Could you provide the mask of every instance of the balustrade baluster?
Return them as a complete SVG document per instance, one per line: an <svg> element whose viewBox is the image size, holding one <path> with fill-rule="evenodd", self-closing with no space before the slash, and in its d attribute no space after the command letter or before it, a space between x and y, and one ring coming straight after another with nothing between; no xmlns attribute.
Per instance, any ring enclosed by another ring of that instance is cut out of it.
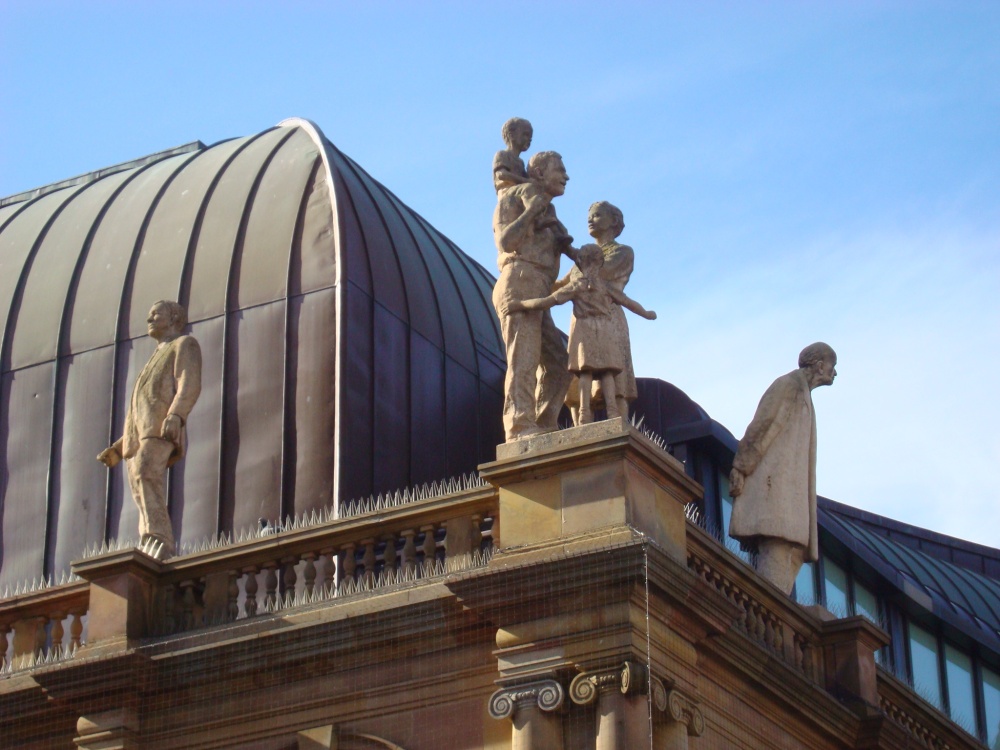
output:
<svg viewBox="0 0 1000 750"><path fill-rule="evenodd" d="M239 607L238 603L239 593L239 582L240 572L237 570L231 570L228 575L227 596L227 617L229 621L235 621L239 615Z"/></svg>
<svg viewBox="0 0 1000 750"><path fill-rule="evenodd" d="M420 530L424 532L424 536L421 546L421 550L423 553L423 571L424 575L431 575L433 572L433 567L435 562L436 550L435 529L434 525L420 526Z"/></svg>
<svg viewBox="0 0 1000 750"><path fill-rule="evenodd" d="M775 646L775 634L773 620L769 612L763 617L765 645L773 649Z"/></svg>
<svg viewBox="0 0 1000 750"><path fill-rule="evenodd" d="M759 641L763 641L764 630L763 621L763 617L759 603L755 601L751 601L751 611L752 617L751 621L752 625L752 634L755 639Z"/></svg>
<svg viewBox="0 0 1000 750"><path fill-rule="evenodd" d="M734 597L733 603L738 607L740 613L738 619L739 625L744 632L748 634L751 632L750 623L750 617L747 604L748 600L746 596L741 594L738 596Z"/></svg>
<svg viewBox="0 0 1000 750"><path fill-rule="evenodd" d="M307 597L312 597L315 585L315 581L317 574L315 563L317 556L315 553L305 553L303 556L304 563L303 568L304 590Z"/></svg>
<svg viewBox="0 0 1000 750"><path fill-rule="evenodd" d="M322 591L323 595L331 595L335 587L334 575L336 571L334 561L336 557L336 551L331 548L321 550L321 567L320 565Z"/></svg>
<svg viewBox="0 0 1000 750"><path fill-rule="evenodd" d="M275 562L270 562L262 566L265 573L265 606L269 608L273 611L276 606L278 582L277 571L278 564Z"/></svg>
<svg viewBox="0 0 1000 750"><path fill-rule="evenodd" d="M362 562L364 568L363 579L366 585L371 585L374 580L374 570L376 562L375 539L370 539L362 542L365 547Z"/></svg>
<svg viewBox="0 0 1000 750"><path fill-rule="evenodd" d="M46 646L48 635L47 630L48 618L43 616L35 618L36 624L34 632L34 648L33 652L36 657L45 654Z"/></svg>
<svg viewBox="0 0 1000 750"><path fill-rule="evenodd" d="M245 598L244 607L247 618L256 615L258 606L257 598L258 586L256 575L259 570L255 567L249 567L244 569L246 576L246 580L244 586Z"/></svg>
<svg viewBox="0 0 1000 750"><path fill-rule="evenodd" d="M63 621L66 617L66 613L55 612L50 615L51 628L50 653L59 656L62 652L62 643L64 636L64 630Z"/></svg>
<svg viewBox="0 0 1000 750"><path fill-rule="evenodd" d="M470 544L471 552L478 552L480 551L483 539L482 529L483 517L479 514L474 514L471 518L471 524L472 524Z"/></svg>
<svg viewBox="0 0 1000 750"><path fill-rule="evenodd" d="M283 567L283 595L286 600L290 599L294 600L296 594L297 574L295 568L300 558L293 556L282 558L281 562Z"/></svg>
<svg viewBox="0 0 1000 750"><path fill-rule="evenodd" d="M83 629L82 617L86 612L77 611L71 612L72 618L70 625L70 640L71 648L80 648Z"/></svg>
<svg viewBox="0 0 1000 750"><path fill-rule="evenodd" d="M11 627L9 624L0 625L0 666L5 666L6 662L7 651L9 647L9 642L8 637L11 631Z"/></svg>
<svg viewBox="0 0 1000 750"><path fill-rule="evenodd" d="M405 539L402 551L402 567L405 574L412 574L416 571L417 554L415 542L416 531L407 529L401 532L401 536Z"/></svg>
<svg viewBox="0 0 1000 750"><path fill-rule="evenodd" d="M775 617L773 617L773 627L774 649L780 654L784 655L784 623L783 623Z"/></svg>
<svg viewBox="0 0 1000 750"><path fill-rule="evenodd" d="M353 581L355 577L357 564L355 553L355 546L352 542L345 546L343 556L344 579Z"/></svg>
<svg viewBox="0 0 1000 750"><path fill-rule="evenodd" d="M816 680L817 676L812 657L812 649L806 640L802 640L802 668L807 677L812 680Z"/></svg>
<svg viewBox="0 0 1000 750"><path fill-rule="evenodd" d="M396 541L395 535L388 535L384 537L385 542L385 546L383 554L384 569L387 574L395 572L397 564Z"/></svg>

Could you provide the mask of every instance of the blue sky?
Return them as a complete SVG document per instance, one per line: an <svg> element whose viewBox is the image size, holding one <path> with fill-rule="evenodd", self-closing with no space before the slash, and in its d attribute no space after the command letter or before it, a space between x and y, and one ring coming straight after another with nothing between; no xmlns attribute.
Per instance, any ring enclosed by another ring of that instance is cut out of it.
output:
<svg viewBox="0 0 1000 750"><path fill-rule="evenodd" d="M739 438L770 380L794 367L798 351L813 340L827 340L841 355L837 383L814 394L819 424L818 491L836 500L992 546L1000 546L999 401L994 383L1000 359L1000 2L625 2L613 9L608 3L340 2L0 2L0 195L11 194L198 139L207 143L260 131L292 115L310 118L337 145L490 270L495 270L490 164L504 119L519 114L535 124L534 150L553 149L563 153L571 180L557 210L573 235L584 241L587 205L604 198L623 208L627 226L621 240L636 248L636 270L627 292L661 315L654 323L631 318L637 372L676 383Z"/></svg>

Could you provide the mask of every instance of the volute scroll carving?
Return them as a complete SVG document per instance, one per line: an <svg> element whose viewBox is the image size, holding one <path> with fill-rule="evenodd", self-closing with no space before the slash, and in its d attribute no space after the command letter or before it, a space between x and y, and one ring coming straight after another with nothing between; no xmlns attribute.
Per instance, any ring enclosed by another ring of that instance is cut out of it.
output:
<svg viewBox="0 0 1000 750"><path fill-rule="evenodd" d="M667 689L663 682L657 678L652 678L651 683L651 688L653 703L657 710L668 715L670 720L684 724L687 728L687 732L689 736L697 737L703 734L705 727L704 714L695 702L676 689Z"/></svg>
<svg viewBox="0 0 1000 750"><path fill-rule="evenodd" d="M537 682L498 690L491 696L488 709L492 718L497 719L510 718L520 705L535 705L540 709L547 712L556 711L563 703L565 695L562 685L554 680L545 680Z"/></svg>
<svg viewBox="0 0 1000 750"><path fill-rule="evenodd" d="M578 705L588 705L594 702L601 691L608 690L619 690L624 695L631 695L645 693L647 684L647 671L644 666L626 660L621 666L605 670L582 672L572 680L569 690L571 700Z"/></svg>

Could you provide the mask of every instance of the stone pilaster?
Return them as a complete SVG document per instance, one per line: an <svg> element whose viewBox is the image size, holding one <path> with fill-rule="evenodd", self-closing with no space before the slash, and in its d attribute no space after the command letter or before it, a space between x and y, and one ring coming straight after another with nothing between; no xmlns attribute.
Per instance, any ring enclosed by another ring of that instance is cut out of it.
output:
<svg viewBox="0 0 1000 750"><path fill-rule="evenodd" d="M564 703L564 691L560 683L554 680L542 680L536 682L500 689L491 696L489 703L489 714L496 720L508 718L513 722L512 750L560 750L563 746L561 720L555 713Z"/></svg>
<svg viewBox="0 0 1000 750"><path fill-rule="evenodd" d="M651 681L652 701L656 717L662 720L658 734L661 738L656 746L671 750L689 750L689 737L697 737L704 733L705 725L704 715L696 702L676 689L668 689L661 680L654 677Z"/></svg>
<svg viewBox="0 0 1000 750"><path fill-rule="evenodd" d="M569 691L572 702L578 705L596 704L596 750L625 750L643 745L649 743L648 702L636 697L646 692L647 678L645 668L632 662L626 662L621 666L611 669L579 673L573 680Z"/></svg>

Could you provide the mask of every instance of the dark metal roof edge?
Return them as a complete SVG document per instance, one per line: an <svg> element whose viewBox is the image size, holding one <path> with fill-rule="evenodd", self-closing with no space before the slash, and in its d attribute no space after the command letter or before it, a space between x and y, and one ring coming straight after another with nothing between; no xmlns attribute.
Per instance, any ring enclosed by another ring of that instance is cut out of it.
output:
<svg viewBox="0 0 1000 750"><path fill-rule="evenodd" d="M142 157L86 173L57 182L5 197L0 198L0 208L28 200L72 186L95 181L109 175L136 168L178 155L206 149L205 143L198 140L179 146Z"/></svg>
<svg viewBox="0 0 1000 750"><path fill-rule="evenodd" d="M957 603L951 601L935 590L906 575L861 540L853 536L845 529L841 528L842 519L833 519L834 523L824 522L824 512L832 512L821 504L819 518L821 530L831 535L852 554L858 556L867 565L892 585L900 597L905 599L914 610L928 613L975 641L1000 655L1000 636L990 630L979 625L973 613L967 612L963 606L959 612L955 608ZM915 585L927 599L923 601L911 590ZM823 504L832 503L828 498L817 497ZM887 543L899 544L886 539Z"/></svg>
<svg viewBox="0 0 1000 750"><path fill-rule="evenodd" d="M667 444L674 444L707 438L713 439L735 455L739 442L728 429L710 417L704 419L680 425L667 430L661 436Z"/></svg>
<svg viewBox="0 0 1000 750"><path fill-rule="evenodd" d="M878 528L885 528L898 533L973 554L987 557L1000 562L1000 549L994 548L912 525L823 497L818 497L818 502L831 512L854 519Z"/></svg>

